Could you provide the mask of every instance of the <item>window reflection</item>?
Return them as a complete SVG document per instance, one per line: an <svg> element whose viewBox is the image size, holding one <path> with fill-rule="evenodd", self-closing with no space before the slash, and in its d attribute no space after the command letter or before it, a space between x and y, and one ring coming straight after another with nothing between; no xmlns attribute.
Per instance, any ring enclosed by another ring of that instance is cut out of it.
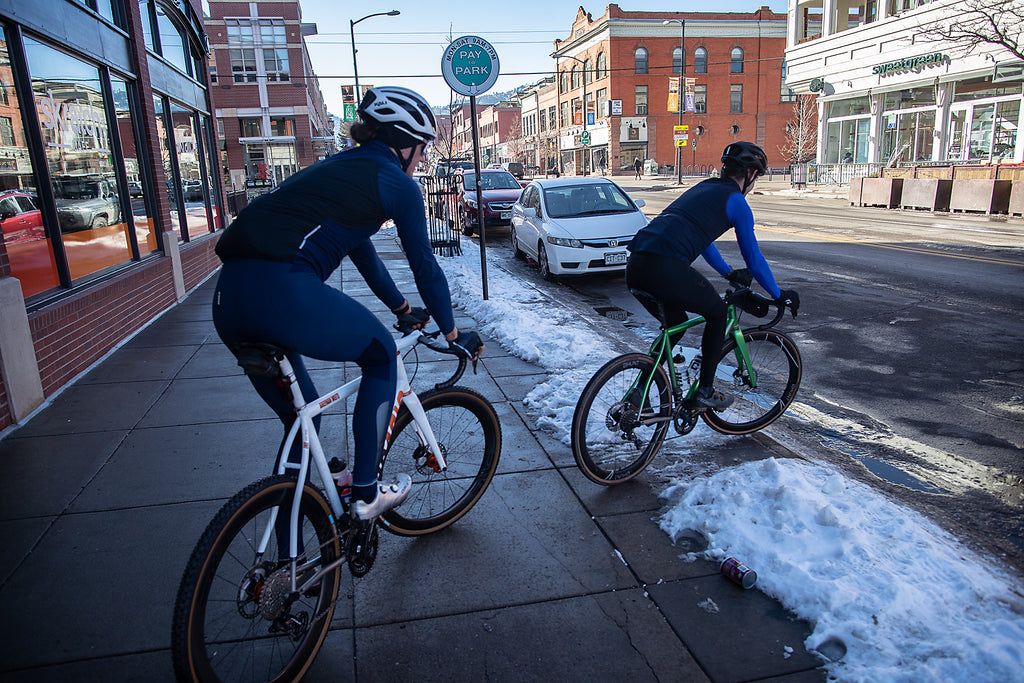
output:
<svg viewBox="0 0 1024 683"><path fill-rule="evenodd" d="M122 79L111 77L111 85L121 147L128 187L134 229L140 255L151 252L159 248L153 220L147 212L142 179L142 166L139 159L132 121L127 83Z"/></svg>
<svg viewBox="0 0 1024 683"><path fill-rule="evenodd" d="M127 260L132 256L121 211L121 200L114 173L110 133L105 114L105 103L98 69L26 37L25 48L57 208L59 226L72 279L84 277Z"/></svg>
<svg viewBox="0 0 1024 683"><path fill-rule="evenodd" d="M163 167L166 186L165 188L170 206L170 219L172 228L180 240L182 236L181 229L180 208L178 200L178 193L175 189L175 181L174 164L172 159L169 132L167 128L164 106L162 97L154 94L154 102L161 162Z"/></svg>
<svg viewBox="0 0 1024 683"><path fill-rule="evenodd" d="M189 72L186 44L182 34L167 15L163 7L156 5L155 9L162 57L185 73Z"/></svg>
<svg viewBox="0 0 1024 683"><path fill-rule="evenodd" d="M19 102L6 43L0 26L0 119L4 125L3 138L0 142L0 226L11 269L11 275L19 280L25 297L59 286L59 279L49 240L46 235L35 189L35 180L19 109Z"/></svg>
<svg viewBox="0 0 1024 683"><path fill-rule="evenodd" d="M189 237L198 236L210 230L205 203L205 190L202 177L200 150L195 123L195 117L191 111L173 102L170 106L179 174Z"/></svg>

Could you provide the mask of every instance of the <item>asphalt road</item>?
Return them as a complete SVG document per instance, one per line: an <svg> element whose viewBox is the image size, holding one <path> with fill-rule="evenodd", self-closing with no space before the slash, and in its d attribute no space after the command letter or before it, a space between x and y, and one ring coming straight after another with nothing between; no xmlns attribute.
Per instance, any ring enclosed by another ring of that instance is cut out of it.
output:
<svg viewBox="0 0 1024 683"><path fill-rule="evenodd" d="M1024 571L1024 435L1021 418L1024 413L1024 277L1024 220L958 214L950 215L850 207L846 200L775 193L751 196L761 248L782 286L799 290L803 304L798 318L787 318L779 327L798 341L805 374L790 416L772 428L772 437L808 459L829 462L921 511L964 540ZM551 286L570 286L604 311L609 305L629 312L626 324L656 327L653 320L627 292L621 276L587 276ZM678 187L652 189L621 183L632 196L646 200L645 212L653 216L678 195ZM730 264L743 263L733 240L725 235L718 244ZM489 235L491 254L508 250L503 231ZM523 269L524 276L538 278L535 270Z"/></svg>

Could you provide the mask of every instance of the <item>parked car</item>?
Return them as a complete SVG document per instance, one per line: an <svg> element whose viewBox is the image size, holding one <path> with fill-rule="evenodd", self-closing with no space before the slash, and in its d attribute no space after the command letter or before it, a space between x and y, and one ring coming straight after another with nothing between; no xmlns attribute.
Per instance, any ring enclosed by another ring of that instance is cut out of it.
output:
<svg viewBox="0 0 1024 683"><path fill-rule="evenodd" d="M641 210L645 201L631 199L617 184L606 178L570 178L536 179L529 183L512 209L510 239L514 254L520 258L529 257L538 262L542 276L550 280L565 275L624 270L628 255L626 248L637 232L649 222Z"/></svg>
<svg viewBox="0 0 1024 683"><path fill-rule="evenodd" d="M22 191L12 190L0 192L0 226L5 244L9 246L15 244L46 238L41 213L38 207L38 200L36 196Z"/></svg>
<svg viewBox="0 0 1024 683"><path fill-rule="evenodd" d="M484 225L506 225L510 223L512 206L519 197L523 189L518 180L504 169L482 169L480 173L481 191L484 207ZM479 220L478 216L476 174L475 170L469 169L458 172L455 176L455 180L459 196L459 206L464 218L464 234L471 235L479 230Z"/></svg>
<svg viewBox="0 0 1024 683"><path fill-rule="evenodd" d="M471 170L475 168L475 163L471 160L440 160L433 163L429 169L428 174L434 177L446 177L454 174L459 171L468 169Z"/></svg>
<svg viewBox="0 0 1024 683"><path fill-rule="evenodd" d="M524 167L522 163L518 162L507 162L500 165L515 177L521 181L524 177Z"/></svg>
<svg viewBox="0 0 1024 683"><path fill-rule="evenodd" d="M128 183L129 191L129 195L131 198L142 197L143 195L143 188L140 181L129 181Z"/></svg>
<svg viewBox="0 0 1024 683"><path fill-rule="evenodd" d="M185 202L201 202L204 200L203 195L203 188L201 180L182 180L183 198Z"/></svg>
<svg viewBox="0 0 1024 683"><path fill-rule="evenodd" d="M61 232L71 232L102 227L120 222L121 211L116 186L112 178L89 176L58 176L53 183Z"/></svg>

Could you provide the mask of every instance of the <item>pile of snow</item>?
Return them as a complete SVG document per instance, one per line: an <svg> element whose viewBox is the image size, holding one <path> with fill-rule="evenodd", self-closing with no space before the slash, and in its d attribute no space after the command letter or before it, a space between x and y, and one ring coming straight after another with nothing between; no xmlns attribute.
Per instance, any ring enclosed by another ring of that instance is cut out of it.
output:
<svg viewBox="0 0 1024 683"><path fill-rule="evenodd" d="M1024 669L1024 594L1019 577L974 553L934 524L831 468L795 459L771 459L724 468L706 476L688 475L663 492L669 506L660 527L673 538L695 529L707 537L710 546L701 556L716 560L733 555L758 572L758 587L813 625L813 632L804 645L809 649L846 655L829 666L830 674L843 680L1020 680ZM517 356L542 366L550 376L524 399L538 423L567 444L573 410L585 383L604 362L621 352L603 335L582 320L578 309L563 306L529 282L500 268L500 258L488 258L488 301L482 299L479 250L473 242L463 240L463 256L440 259L456 303L479 324L482 332ZM672 442L676 452L699 451L729 438L699 427L689 437Z"/></svg>

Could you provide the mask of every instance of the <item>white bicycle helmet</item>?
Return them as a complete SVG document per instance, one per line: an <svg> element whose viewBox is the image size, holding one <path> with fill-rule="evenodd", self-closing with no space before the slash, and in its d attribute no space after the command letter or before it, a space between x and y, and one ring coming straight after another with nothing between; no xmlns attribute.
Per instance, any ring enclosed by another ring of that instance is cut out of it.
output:
<svg viewBox="0 0 1024 683"><path fill-rule="evenodd" d="M436 137L435 118L427 102L418 94L410 89L394 86L382 86L369 89L363 99L358 110L362 118L379 126L378 137L397 149L406 148L433 141Z"/></svg>

